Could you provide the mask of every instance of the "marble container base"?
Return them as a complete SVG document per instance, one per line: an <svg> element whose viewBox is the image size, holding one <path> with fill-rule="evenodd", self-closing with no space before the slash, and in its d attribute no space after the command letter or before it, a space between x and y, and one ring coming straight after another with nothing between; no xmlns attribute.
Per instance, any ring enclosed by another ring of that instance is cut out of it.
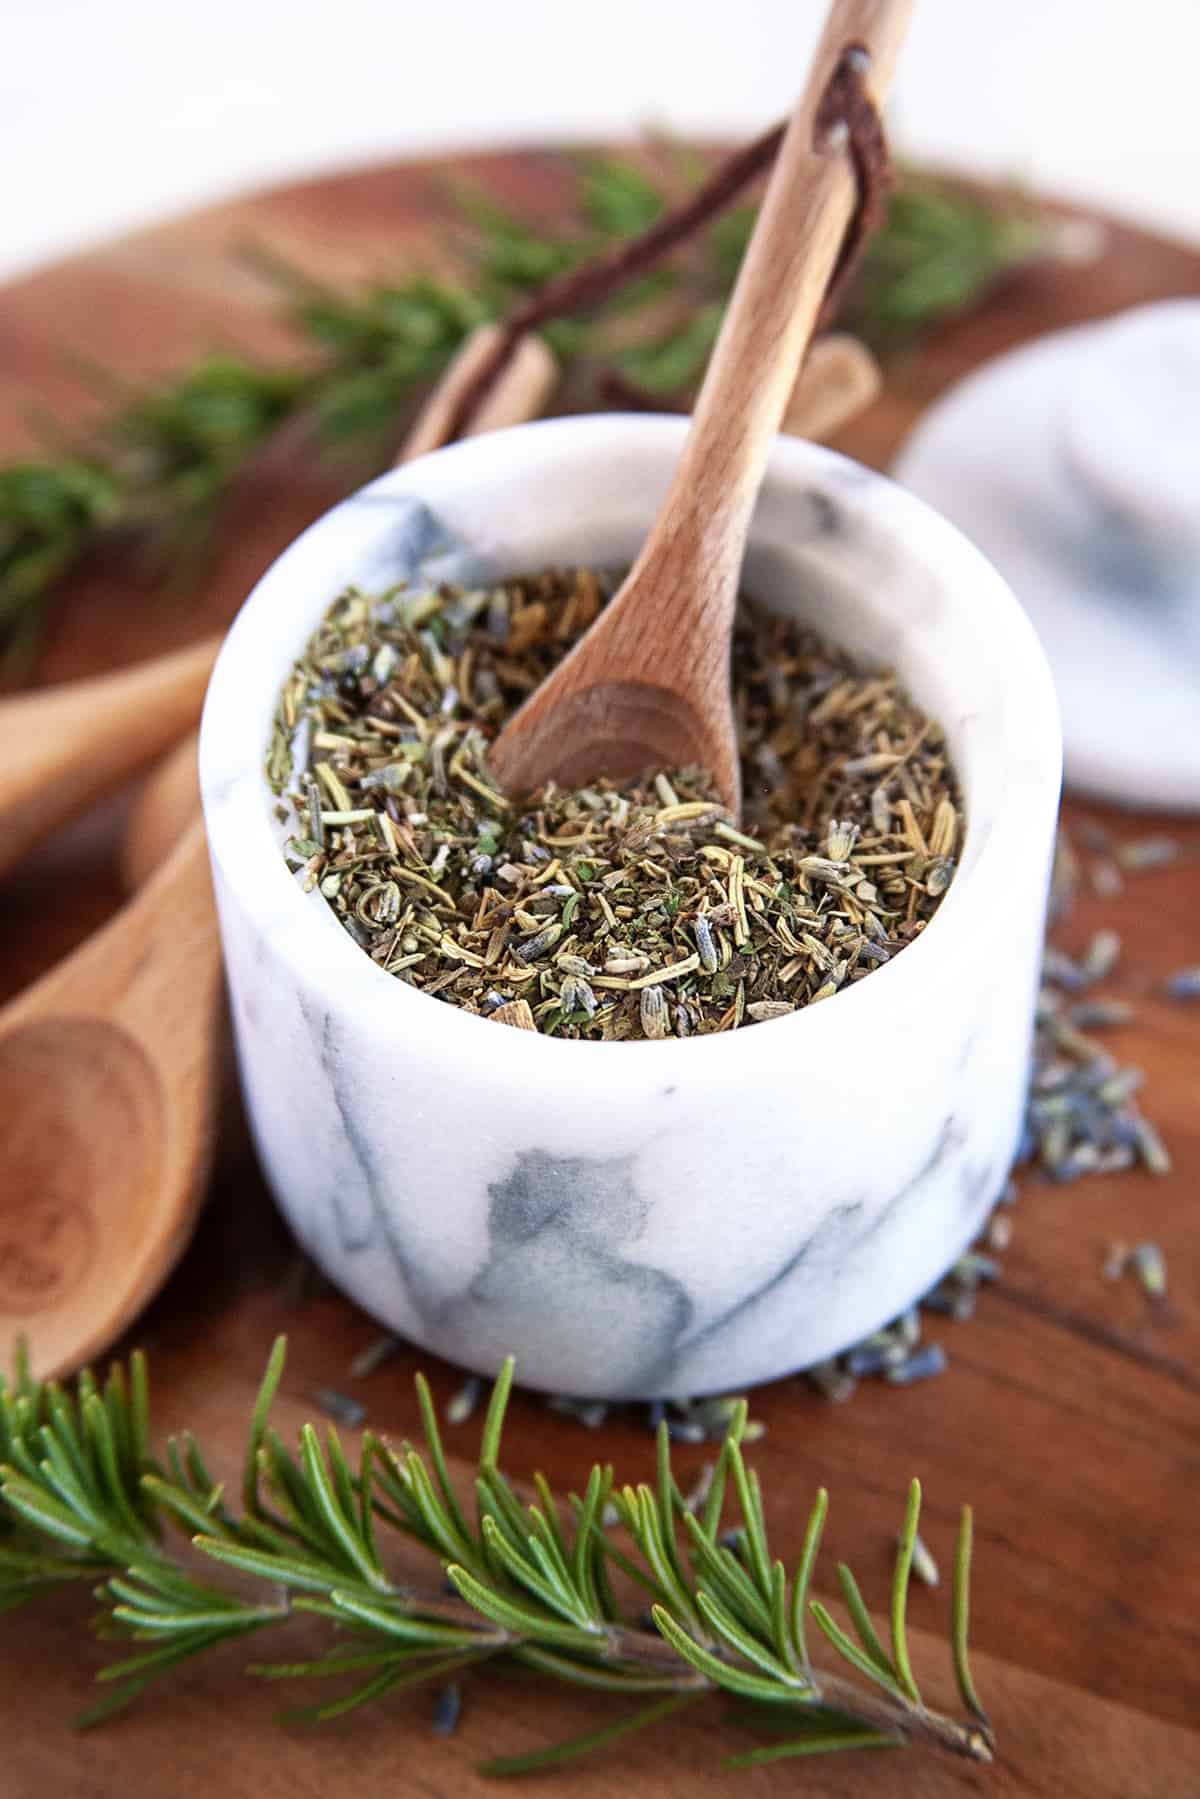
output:
<svg viewBox="0 0 1200 1799"><path fill-rule="evenodd" d="M297 653L335 594L349 582L373 590L413 575L481 582L558 563L620 565L632 560L665 490L687 428L680 419L608 416L543 422L461 444L386 475L315 524L264 576L234 624L212 679L201 739L201 774L242 1076L263 1169L298 1237L330 1278L388 1327L469 1368L491 1373L510 1351L525 1384L607 1398L698 1393L759 1382L828 1356L892 1317L930 1286L976 1232L1007 1174L1021 1116L1060 773L1059 729L1048 672L1030 628L1003 582L968 543L920 502L850 461L793 440L778 440L754 523L745 585L769 605L807 620L870 662L897 667L917 700L945 724L970 822L958 875L927 934L867 980L816 1008L715 1038L610 1044L554 1041L475 1018L384 975L286 870L262 765L276 695Z"/></svg>

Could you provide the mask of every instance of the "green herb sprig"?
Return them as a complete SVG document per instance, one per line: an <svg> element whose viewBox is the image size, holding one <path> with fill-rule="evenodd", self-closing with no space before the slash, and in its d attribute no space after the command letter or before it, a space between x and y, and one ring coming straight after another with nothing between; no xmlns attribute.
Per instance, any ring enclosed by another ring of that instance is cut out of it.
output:
<svg viewBox="0 0 1200 1799"><path fill-rule="evenodd" d="M882 352L913 342L934 322L970 308L1003 272L1045 251L1052 237L1045 222L1019 206L982 205L959 190L914 176L903 178L890 199L886 225L867 244L860 276L844 310L843 322Z"/></svg>
<svg viewBox="0 0 1200 1799"><path fill-rule="evenodd" d="M993 1735L973 1687L966 1651L972 1521L964 1511L954 1582L952 1656L967 1718L963 1723L925 1708L911 1666L906 1633L906 1597L921 1500L917 1482L911 1489L892 1590L890 1648L878 1637L849 1568L837 1571L853 1628L847 1630L809 1593L828 1502L820 1491L793 1571L770 1553L759 1480L742 1455L746 1405L737 1407L705 1496L687 1503L672 1471L667 1427L659 1429L655 1482L619 1487L611 1467L594 1466L582 1493L560 1498L536 1475L534 1503L523 1500L501 1467L502 1430L514 1373L511 1361L500 1372L485 1420L470 1514L452 1484L428 1385L416 1377L425 1451L367 1434L352 1461L335 1431L304 1426L292 1451L269 1423L286 1356L284 1339L276 1341L249 1425L239 1506L210 1472L200 1446L189 1433L169 1440L163 1461L152 1456L147 1366L141 1353L112 1368L103 1387L84 1372L74 1392L34 1380L20 1359L12 1382L0 1381L0 1610L10 1610L73 1581L97 1583L104 1635L129 1637L139 1647L100 1675L114 1690L84 1721L110 1716L179 1664L231 1639L258 1637L303 1612L325 1619L339 1639L324 1658L300 1663L258 1663L250 1670L269 1680L351 1678L350 1688L305 1715L327 1719L391 1692L505 1660L559 1681L632 1699L638 1708L615 1724L550 1750L488 1764L490 1773L509 1774L571 1759L715 1693L741 1700L743 1719L776 1739L733 1759L733 1766L841 1749L917 1744L988 1762ZM431 1553L441 1575L420 1592L388 1571L384 1538L393 1531ZM734 1497L741 1522L731 1534L723 1523L727 1493ZM835 1657L833 1667L815 1660L812 1626ZM614 1581L635 1593L639 1617L615 1594ZM199 1554L184 1557L179 1530Z"/></svg>
<svg viewBox="0 0 1200 1799"><path fill-rule="evenodd" d="M297 335L296 365L261 366L240 355L210 355L171 381L123 396L109 418L72 449L0 468L0 650L12 671L35 651L55 586L90 550L119 532L156 530L171 552L206 528L227 488L291 419L311 419L307 453L351 449L368 468L381 466L407 418L475 324L504 314L541 284L654 226L670 208L667 188L631 162L593 157L578 163L574 221L560 231L506 212L482 195L460 193L462 275L455 281L419 274L399 283L371 283L358 293L342 294L264 257L257 258L282 288L285 316ZM976 302L1003 272L1044 247L1044 228L1019 207L999 211L961 191L909 175L902 182L843 312L856 329L877 344L910 341L947 314ZM590 404L587 383L608 371L665 402L685 395L701 376L754 219L754 206L738 205L695 234L668 266L641 273L587 317L549 318L541 329Z"/></svg>

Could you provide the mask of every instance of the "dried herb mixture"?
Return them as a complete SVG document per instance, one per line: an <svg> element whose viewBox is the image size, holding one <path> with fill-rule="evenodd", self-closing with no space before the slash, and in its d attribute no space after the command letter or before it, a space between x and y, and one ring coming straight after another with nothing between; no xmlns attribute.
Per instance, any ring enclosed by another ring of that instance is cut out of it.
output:
<svg viewBox="0 0 1200 1799"><path fill-rule="evenodd" d="M292 799L299 824L285 851L308 891L317 886L353 939L384 971L466 1010L561 1037L611 1040L699 1035L772 1019L833 996L893 957L926 928L953 876L963 821L940 727L915 707L892 674L866 670L803 627L743 601L735 635L732 670L745 793L740 827L720 803L707 772L691 768L619 784L602 778L575 792L549 785L515 803L499 792L488 771L487 743L598 614L616 581L584 569L539 574L487 590L402 587L376 598L351 589L336 600L284 687L267 764L273 790Z"/></svg>

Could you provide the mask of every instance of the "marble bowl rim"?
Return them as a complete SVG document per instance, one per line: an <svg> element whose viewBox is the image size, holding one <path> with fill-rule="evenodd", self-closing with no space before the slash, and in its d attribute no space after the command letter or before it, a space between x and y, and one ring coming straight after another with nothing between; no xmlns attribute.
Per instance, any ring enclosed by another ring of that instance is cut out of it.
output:
<svg viewBox="0 0 1200 1799"><path fill-rule="evenodd" d="M238 701L238 667L251 640L251 623L267 608L277 609L282 635L291 635L283 596L297 581L307 549L363 498L422 497L421 472L458 463L464 479L498 452L538 438L592 439L595 450L616 456L626 434L639 436L673 465L690 421L683 415L601 413L544 419L461 441L387 471L320 515L271 562L244 600L221 649L207 692L200 736L200 783L212 859L248 917L260 926L284 925L271 939L301 991L316 992L334 1016L352 1011L399 1043L418 1026L426 1054L479 1062L490 1040L481 1034L488 1021L388 977L345 933L329 929L285 865L270 819L270 793L261 772L266 746L258 716L250 729ZM999 924L1005 908L1004 860L1021 849L1021 803L1044 804L1048 784L1057 796L1061 780L1061 735L1051 674L1031 625L1006 581L955 525L886 476L824 446L781 435L772 446L767 473L809 488L823 477L851 507L881 495L911 529L919 562L960 568L982 647L1001 627L1013 682L1024 689L1025 752L990 797L994 812L973 865L959 870L930 927L898 956L826 1003L745 1030L692 1038L610 1043L555 1038L510 1028L504 1044L507 1079L520 1079L522 1070L565 1076L677 1075L706 1061L710 1075L744 1073L747 1044L772 1057L783 1049L782 1030L807 1031L810 1052L834 1005L841 1029L849 1027L851 1005L862 1027L869 1026L868 1006L893 1009L922 1003L922 981L973 953L979 930ZM255 782L261 796L260 825L271 858L233 864L223 855L228 791L242 779ZM363 539L378 533L378 516L363 508ZM297 954L301 938L312 954Z"/></svg>

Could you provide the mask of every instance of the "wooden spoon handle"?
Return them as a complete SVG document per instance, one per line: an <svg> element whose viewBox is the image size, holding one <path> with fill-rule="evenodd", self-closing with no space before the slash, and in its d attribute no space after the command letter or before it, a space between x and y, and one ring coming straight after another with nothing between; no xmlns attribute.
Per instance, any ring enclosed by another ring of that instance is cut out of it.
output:
<svg viewBox="0 0 1200 1799"><path fill-rule="evenodd" d="M197 719L220 639L212 638L179 652L113 674L24 694L0 703L0 872L15 863L28 848L117 786L175 742Z"/></svg>
<svg viewBox="0 0 1200 1799"><path fill-rule="evenodd" d="M197 815L166 858L108 928L123 922L126 943L136 944L138 953L113 1000L111 1016L135 1033L161 1044L163 1056L181 1066L189 1057L194 1039L203 1038L203 1059L209 1060L220 1002L222 958L204 821ZM197 1031L196 1009L204 1016L204 1030Z"/></svg>
<svg viewBox="0 0 1200 1799"><path fill-rule="evenodd" d="M222 964L205 831L198 815L144 885L99 930L17 996L0 1012L0 1029L25 1023L30 1017L100 1016L122 1024L140 1039L187 1038L210 1031ZM194 1018L187 1020L201 992L205 993L205 1028L197 1032Z"/></svg>
<svg viewBox="0 0 1200 1799"><path fill-rule="evenodd" d="M530 421L541 414L559 378L559 365L543 338L527 333L519 342L513 356L467 424L463 435L468 437ZM464 342L412 424L395 463L397 467L449 443L448 431L462 398L504 334L501 325L490 323L477 327Z"/></svg>
<svg viewBox="0 0 1200 1799"><path fill-rule="evenodd" d="M731 607L749 519L760 485L772 438L778 432L857 200L855 176L843 142L820 144L816 118L829 82L847 47L860 46L869 58L866 75L877 104L887 92L912 8L912 0L834 0L811 69L809 81L780 149L749 250L745 258L694 411L693 425L662 516L629 580L631 588L649 570L687 618L661 619L663 634L702 626L716 644L724 642L724 620L699 618L688 605L694 582L672 582L670 570L705 568L704 592Z"/></svg>
<svg viewBox="0 0 1200 1799"><path fill-rule="evenodd" d="M186 830L200 815L198 764L198 734L193 730L146 777L135 801L121 846L120 869L123 885L130 894L138 891L163 862Z"/></svg>
<svg viewBox="0 0 1200 1799"><path fill-rule="evenodd" d="M867 408L878 397L883 385L882 370L873 353L858 339L846 333L831 333L814 342L789 399L781 425L787 434L822 442Z"/></svg>

